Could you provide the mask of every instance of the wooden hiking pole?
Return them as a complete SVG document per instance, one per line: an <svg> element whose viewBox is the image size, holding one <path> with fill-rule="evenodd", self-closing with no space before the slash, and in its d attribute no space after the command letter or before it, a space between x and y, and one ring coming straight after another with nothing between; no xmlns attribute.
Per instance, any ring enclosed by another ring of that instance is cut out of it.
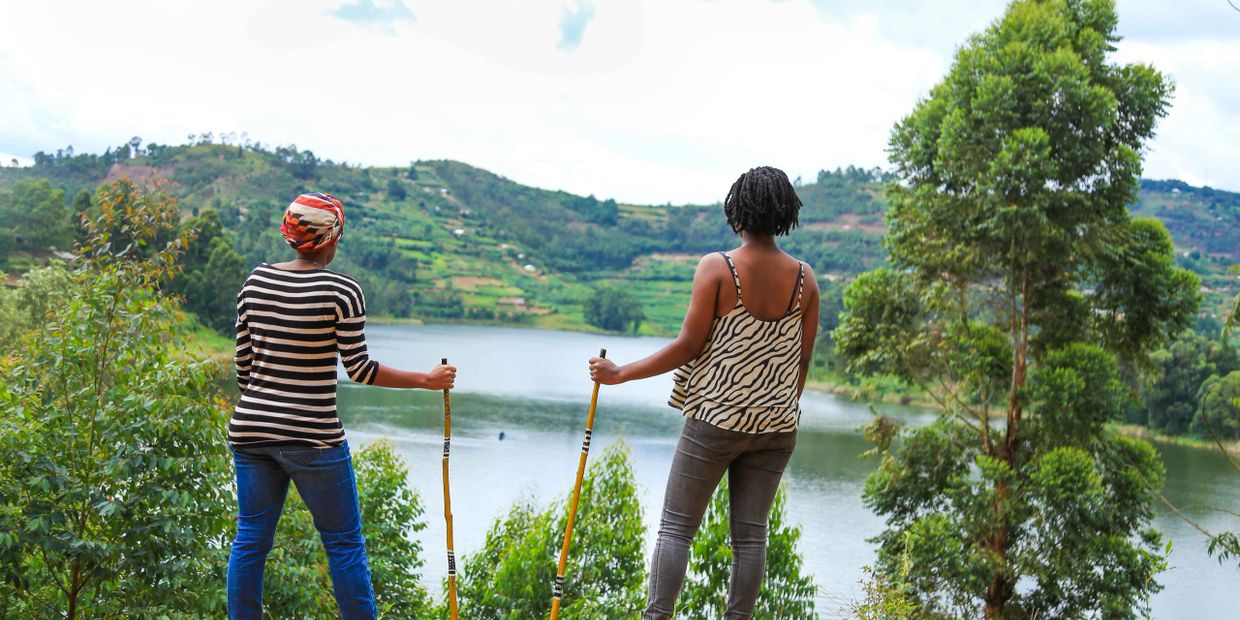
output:
<svg viewBox="0 0 1240 620"><path fill-rule="evenodd" d="M550 615L551 620L557 620L563 591L567 559L576 514L590 445L599 392L600 383L596 381L593 385L593 389L576 477L575 484L569 508L564 539L559 558L556 578L554 583L552 605ZM606 358L606 349L601 349L599 357Z"/></svg>
<svg viewBox="0 0 1240 620"><path fill-rule="evenodd" d="M443 392L443 406L444 414L443 423L444 435L442 465L442 472L444 507L444 516L446 524L446 534L448 573L448 597L450 616L451 620L458 620L458 605L456 589L456 569L453 536L453 520L451 508L449 477L449 465L451 434L451 403L450 390L445 388ZM443 366L448 363L447 358L441 358Z"/></svg>

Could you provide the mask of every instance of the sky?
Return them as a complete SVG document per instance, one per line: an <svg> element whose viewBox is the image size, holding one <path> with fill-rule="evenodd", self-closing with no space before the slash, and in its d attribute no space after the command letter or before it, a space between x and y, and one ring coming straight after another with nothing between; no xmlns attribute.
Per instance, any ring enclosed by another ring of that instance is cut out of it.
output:
<svg viewBox="0 0 1240 620"><path fill-rule="evenodd" d="M823 168L885 166L890 128L945 75L957 46L1001 15L1007 3L996 0L546 0L216 0L2 1L0 13L0 163L71 145L79 152L99 152L137 136L150 143L181 144L189 134L235 132L270 145L295 144L324 158L364 165L407 165L411 160L449 158L485 168L521 183L637 203L718 202L741 171L770 164L809 181ZM1240 13L1225 0L1117 0L1120 36L1115 61L1150 63L1176 80L1175 101L1146 152L1145 175L1240 191L1240 78Z"/></svg>

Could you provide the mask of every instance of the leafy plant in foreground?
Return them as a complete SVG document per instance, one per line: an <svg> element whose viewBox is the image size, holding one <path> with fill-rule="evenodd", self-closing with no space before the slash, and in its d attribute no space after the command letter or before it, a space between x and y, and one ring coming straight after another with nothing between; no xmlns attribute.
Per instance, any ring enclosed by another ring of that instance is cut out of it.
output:
<svg viewBox="0 0 1240 620"><path fill-rule="evenodd" d="M629 618L640 615L645 593L645 558L642 550L644 533L634 474L625 445L618 442L604 451L600 460L589 468L584 479L560 613L564 619ZM482 549L465 557L458 582L461 617L482 620L500 619L513 620L544 617L549 613L558 555L566 521L566 502L559 499L541 511L527 500L516 503L507 515L495 520Z"/></svg>
<svg viewBox="0 0 1240 620"><path fill-rule="evenodd" d="M433 605L418 575L424 564L422 544L412 536L425 528L421 498L407 486L408 468L389 441L383 440L369 444L355 453L354 458L363 528L377 604L381 617L417 619L435 616ZM309 510L290 486L290 493L280 520L274 546L267 563L264 595L266 612L277 618L312 617L333 617L336 611L327 560Z"/></svg>
<svg viewBox="0 0 1240 620"><path fill-rule="evenodd" d="M21 350L0 362L5 380L0 386L0 510L0 614L21 617L126 617L217 612L218 588L209 581L211 550L221 548L228 525L227 464L222 444L224 409L212 396L213 374L219 370L211 362L184 360L168 337L181 319L176 305L158 295L155 284L170 272L185 238L155 243L175 227L177 208L166 196L119 183L101 191L100 214L92 221L68 302L51 310L42 328L23 339Z"/></svg>
<svg viewBox="0 0 1240 620"><path fill-rule="evenodd" d="M677 607L681 617L703 620L723 617L727 611L727 597L730 581L732 557L730 542L728 483L725 479L718 487L710 502L701 527L692 542L689 572L683 587ZM768 552L764 578L754 614L754 618L789 620L817 618L814 599L817 592L812 576L802 573L803 560L796 547L801 535L799 528L786 524L786 487L781 487L776 496L768 522Z"/></svg>

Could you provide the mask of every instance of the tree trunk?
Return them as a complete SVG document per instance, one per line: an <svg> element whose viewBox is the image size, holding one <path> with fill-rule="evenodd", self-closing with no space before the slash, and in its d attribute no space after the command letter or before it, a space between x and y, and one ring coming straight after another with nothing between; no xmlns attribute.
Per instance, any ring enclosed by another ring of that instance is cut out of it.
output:
<svg viewBox="0 0 1240 620"><path fill-rule="evenodd" d="M1013 305L1013 314L1010 320L1013 351L1013 363L1003 450L998 457L1014 469L1016 458L1015 451L1023 405L1019 396L1027 381L1027 365L1029 322L1028 313L1030 288L1027 274L1022 274L1021 281L1019 317ZM1001 481L995 483L995 498L993 502L995 528L987 545L991 554L1000 563L1005 561L1009 543L1009 529L1006 517L1006 505L1009 500L1007 482ZM987 620L1002 619L1005 606L1014 592L1014 581L1005 570L1000 569L993 575L984 597L985 604L984 613Z"/></svg>
<svg viewBox="0 0 1240 620"><path fill-rule="evenodd" d="M74 562L72 573L70 586L68 592L68 601L66 617L70 620L76 620L77 614L77 601L81 586L80 582L81 572L81 560L79 559Z"/></svg>
<svg viewBox="0 0 1240 620"><path fill-rule="evenodd" d="M1008 491L1007 482L1000 481L995 484L995 498L993 504L996 521L996 528L992 533L986 545L997 561L1002 563L1006 558L1009 530L1004 515L1004 506L1007 500ZM992 580L985 593L984 599L985 603L984 613L987 620L1000 619L1005 605L1012 595L1012 585L1011 580L1007 573L1001 570L992 575Z"/></svg>
<svg viewBox="0 0 1240 620"><path fill-rule="evenodd" d="M984 617L988 620L1000 620L1003 616L1004 609L1013 592L1013 585L1010 579L1002 574L996 574L987 589L985 598Z"/></svg>

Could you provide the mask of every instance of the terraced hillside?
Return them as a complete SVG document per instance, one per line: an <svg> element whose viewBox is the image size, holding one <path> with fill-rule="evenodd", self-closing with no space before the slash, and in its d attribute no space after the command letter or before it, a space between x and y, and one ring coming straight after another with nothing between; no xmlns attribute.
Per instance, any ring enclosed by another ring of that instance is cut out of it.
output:
<svg viewBox="0 0 1240 620"><path fill-rule="evenodd" d="M290 147L237 146L205 143L179 146L125 146L102 154L39 154L36 167L0 168L0 190L23 178L46 177L70 199L100 183L124 177L145 182L166 178L188 217L213 208L239 251L250 264L286 253L274 224L291 196L310 189L332 192L345 200L349 220L339 269L360 276L367 288L372 312L398 318L489 321L554 328L588 329L581 306L599 284L618 283L641 296L646 316L641 333L671 335L679 326L698 255L736 244L716 205L634 205L525 186L489 172L453 161L418 161L402 167L364 167L318 159L312 152ZM787 241L788 249L812 262L826 286L882 263L883 213L882 172L851 168L826 172L797 188L805 204L800 226ZM1145 181L1134 213L1158 217L1168 225L1185 265L1201 273L1209 290L1207 314L1215 313L1237 284L1225 269L1240 259L1240 194L1189 186L1177 181ZM10 271L28 267L39 254L9 260Z"/></svg>

